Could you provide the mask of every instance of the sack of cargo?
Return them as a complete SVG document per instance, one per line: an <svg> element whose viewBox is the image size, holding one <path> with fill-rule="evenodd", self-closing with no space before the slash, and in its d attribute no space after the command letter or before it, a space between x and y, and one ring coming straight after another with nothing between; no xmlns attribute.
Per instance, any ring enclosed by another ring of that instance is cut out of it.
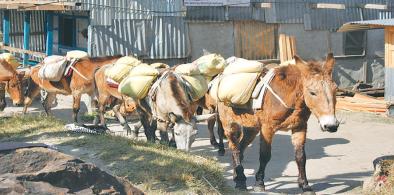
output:
<svg viewBox="0 0 394 195"><path fill-rule="evenodd" d="M264 68L264 64L257 61L253 61L240 58L232 57L226 60L228 65L227 66L224 70L223 73L225 75L229 74L242 73L260 73Z"/></svg>
<svg viewBox="0 0 394 195"><path fill-rule="evenodd" d="M132 68L142 63L137 59L133 57L129 56L128 56L118 59L117 61L113 66L107 69L106 68L105 75L106 77L110 78L115 81L120 83L129 73Z"/></svg>
<svg viewBox="0 0 394 195"><path fill-rule="evenodd" d="M63 56L51 55L53 56L46 57L43 62L43 64L40 69L38 73L39 78L44 80L55 81L55 82L60 81L63 76L68 63L67 58Z"/></svg>
<svg viewBox="0 0 394 195"><path fill-rule="evenodd" d="M166 64L162 63L154 63L150 65L152 67L158 69L163 69L171 67L170 66Z"/></svg>
<svg viewBox="0 0 394 195"><path fill-rule="evenodd" d="M219 75L219 76L209 82L208 85L209 95L216 101L214 102L219 102L218 95L218 87L220 80L222 76Z"/></svg>
<svg viewBox="0 0 394 195"><path fill-rule="evenodd" d="M75 50L67 52L66 57L70 59L71 58L81 59L88 58L89 56L87 52L78 50Z"/></svg>
<svg viewBox="0 0 394 195"><path fill-rule="evenodd" d="M198 67L201 73L205 75L206 76L211 77L215 76L223 71L227 64L225 59L220 55L216 54L208 54L210 55L205 55L199 58L193 62L194 65L195 63Z"/></svg>
<svg viewBox="0 0 394 195"><path fill-rule="evenodd" d="M189 89L192 101L196 101L203 97L208 90L208 85L206 80L204 76L202 75L194 75L192 76L182 75L182 78L187 82Z"/></svg>
<svg viewBox="0 0 394 195"><path fill-rule="evenodd" d="M197 65L190 63L188 64L184 64L180 65L175 68L175 73L177 73L183 75L191 76L196 75L200 75L201 73Z"/></svg>
<svg viewBox="0 0 394 195"><path fill-rule="evenodd" d="M159 75L159 71L156 69L146 64L141 64L135 67L130 71L129 76L155 76Z"/></svg>
<svg viewBox="0 0 394 195"><path fill-rule="evenodd" d="M20 65L18 61L15 56L10 53L2 53L4 54L0 54L0 58L3 59L12 66L12 67L15 71L19 65Z"/></svg>
<svg viewBox="0 0 394 195"><path fill-rule="evenodd" d="M251 97L252 94L257 82L260 73L237 73L239 74L223 75L217 87L217 96L218 100L226 104L243 105L247 103ZM213 90L212 93L216 93Z"/></svg>
<svg viewBox="0 0 394 195"><path fill-rule="evenodd" d="M156 78L156 76L127 76L120 84L118 90L120 93L128 96L134 99L142 99L146 97L153 83L153 82Z"/></svg>

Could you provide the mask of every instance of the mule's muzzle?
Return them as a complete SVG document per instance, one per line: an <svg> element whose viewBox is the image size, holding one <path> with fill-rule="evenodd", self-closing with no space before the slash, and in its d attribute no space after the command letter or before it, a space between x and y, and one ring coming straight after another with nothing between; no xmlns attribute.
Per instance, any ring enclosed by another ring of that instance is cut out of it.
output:
<svg viewBox="0 0 394 195"><path fill-rule="evenodd" d="M323 131L331 132L332 133L337 132L340 122L338 121L334 115L327 115L319 118L319 121L322 132Z"/></svg>
<svg viewBox="0 0 394 195"><path fill-rule="evenodd" d="M339 125L324 125L322 128L323 131L327 131L332 133L337 132Z"/></svg>
<svg viewBox="0 0 394 195"><path fill-rule="evenodd" d="M13 102L13 105L19 107L23 105L23 103L17 102Z"/></svg>

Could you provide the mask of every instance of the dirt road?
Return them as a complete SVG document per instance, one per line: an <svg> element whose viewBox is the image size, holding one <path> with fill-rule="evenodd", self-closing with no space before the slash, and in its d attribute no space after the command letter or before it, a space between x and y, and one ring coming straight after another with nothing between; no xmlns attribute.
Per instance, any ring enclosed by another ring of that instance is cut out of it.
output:
<svg viewBox="0 0 394 195"><path fill-rule="evenodd" d="M373 170L372 161L379 156L388 155L394 155L394 119L387 119L376 116L372 114L367 114L344 112L340 112L337 117L341 119L346 123L341 125L337 133L331 133L321 132L316 119L313 116L308 123L309 127L308 139L306 144L307 162L307 175L312 188L319 194L336 194L340 193L351 194L360 194L358 187L362 186L362 181L370 175ZM294 156L289 133L278 133L274 140L272 152L272 158L266 170L266 183L268 192L273 192L289 194L297 194L301 192L297 186L297 170L293 155ZM253 143L246 151L245 155L244 166L248 184L250 186L255 182L254 174L258 166L258 138ZM193 145L193 152L198 153L203 153L211 156L216 157L216 150L209 145L209 140L205 125L201 123L197 141ZM60 96L57 107L53 108L55 116L60 117L64 120L71 121L71 97ZM232 175L229 152L226 151L226 155L222 157L217 158L226 169L225 176L228 180L229 185L233 186ZM42 107L36 102L30 110L32 112L42 111ZM5 113L20 112L22 108L6 108ZM120 130L120 126L116 125L111 125L111 129ZM87 108L83 107L81 112L85 112ZM88 100L85 96L84 100Z"/></svg>

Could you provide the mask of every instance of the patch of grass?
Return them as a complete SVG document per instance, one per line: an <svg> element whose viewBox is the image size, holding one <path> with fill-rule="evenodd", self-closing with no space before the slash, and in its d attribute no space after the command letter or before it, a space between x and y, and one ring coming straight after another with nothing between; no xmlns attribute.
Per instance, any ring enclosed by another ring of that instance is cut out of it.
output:
<svg viewBox="0 0 394 195"><path fill-rule="evenodd" d="M0 119L0 140L6 140L10 141L14 140L46 142L54 143L53 140L59 140L56 142L58 149L68 148L65 152L70 152L69 148L84 151L79 157L83 160L92 162L96 161L104 166L104 168L121 177L125 177L140 188L150 194L217 194L216 189L224 194L235 193L232 188L226 186L222 168L217 161L209 157L195 155L174 149L163 145L131 140L121 137L106 135L93 135L69 133L62 131L64 123L57 119L49 117L37 116L22 116L12 118ZM213 189L210 184L215 187Z"/></svg>
<svg viewBox="0 0 394 195"><path fill-rule="evenodd" d="M22 136L30 134L35 134L43 132L55 132L63 129L64 125L64 122L60 120L53 117L46 117L42 115L35 116L31 115L27 115L23 116L15 116L8 118L0 118L0 138L4 138L8 137L9 138Z"/></svg>

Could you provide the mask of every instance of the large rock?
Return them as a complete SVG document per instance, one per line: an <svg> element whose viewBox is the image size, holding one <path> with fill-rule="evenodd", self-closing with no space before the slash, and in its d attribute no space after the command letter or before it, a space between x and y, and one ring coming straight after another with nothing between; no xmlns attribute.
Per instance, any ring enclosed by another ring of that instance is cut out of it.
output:
<svg viewBox="0 0 394 195"><path fill-rule="evenodd" d="M123 179L115 177L101 170L92 164L84 162L71 156L49 149L48 148L29 148L4 151L0 151L0 194L138 194L144 194L143 192L135 188L127 181Z"/></svg>

